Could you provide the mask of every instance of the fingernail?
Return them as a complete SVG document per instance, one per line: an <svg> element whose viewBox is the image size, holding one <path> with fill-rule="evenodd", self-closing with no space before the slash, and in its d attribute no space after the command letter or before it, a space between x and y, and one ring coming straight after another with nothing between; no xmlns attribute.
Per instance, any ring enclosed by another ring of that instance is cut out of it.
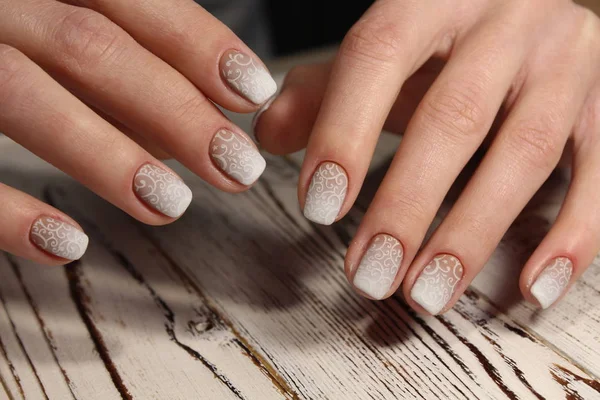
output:
<svg viewBox="0 0 600 400"><path fill-rule="evenodd" d="M433 315L437 314L443 310L453 295L456 286L463 276L463 267L460 261L456 257L447 254L443 254L435 257L424 269L414 284L411 293L411 298L423 308Z"/></svg>
<svg viewBox="0 0 600 400"><path fill-rule="evenodd" d="M31 228L30 235L31 241L37 246L45 251L62 258L70 260L77 260L81 258L86 251L89 241L88 236L83 232L74 226L51 217L43 216L35 220Z"/></svg>
<svg viewBox="0 0 600 400"><path fill-rule="evenodd" d="M236 50L230 50L224 53L220 61L220 67L223 77L229 86L239 94L248 100L258 105L262 104L274 95L277 90L277 85L265 67L258 61L246 54Z"/></svg>
<svg viewBox="0 0 600 400"><path fill-rule="evenodd" d="M134 178L134 189L139 198L149 206L167 216L174 218L181 216L189 206L192 200L192 191L177 176L159 167L149 164L145 164L139 169Z"/></svg>
<svg viewBox="0 0 600 400"><path fill-rule="evenodd" d="M259 139L258 138L256 129L260 118L270 107L276 99L278 97L274 95L267 102L262 105L260 109L256 112L252 120L252 132L255 140L259 143Z"/></svg>
<svg viewBox="0 0 600 400"><path fill-rule="evenodd" d="M211 142L210 153L211 157L220 169L230 177L242 184L249 185L255 182L265 170L266 162L257 149L245 135L222 129L216 133Z"/></svg>
<svg viewBox="0 0 600 400"><path fill-rule="evenodd" d="M331 162L324 162L317 169L312 178L307 194L304 210L304 216L311 221L325 225L331 225L338 216L345 199L348 185L348 178L346 173L342 167L335 163Z"/></svg>
<svg viewBox="0 0 600 400"><path fill-rule="evenodd" d="M369 247L361 261L354 277L353 282L355 287L371 297L378 300L383 299L390 290L395 279L403 258L403 248L400 242L392 236L384 234L379 234L373 238Z"/></svg>
<svg viewBox="0 0 600 400"><path fill-rule="evenodd" d="M573 268L572 262L567 257L558 257L549 262L531 287L531 292L540 304L543 309L550 307L562 294L570 282Z"/></svg>

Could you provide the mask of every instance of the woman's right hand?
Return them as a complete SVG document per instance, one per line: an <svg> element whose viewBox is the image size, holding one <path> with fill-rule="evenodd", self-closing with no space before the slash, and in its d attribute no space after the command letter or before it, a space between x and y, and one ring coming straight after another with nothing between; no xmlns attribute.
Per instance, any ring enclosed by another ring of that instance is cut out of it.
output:
<svg viewBox="0 0 600 400"><path fill-rule="evenodd" d="M192 192L160 159L173 157L213 186L228 192L239 192L247 189L264 171L265 162L250 139L219 111L215 103L234 112L253 112L276 92L276 85L263 64L230 30L191 0L133 2L125 0L0 0L0 131L73 177L110 202L144 223L155 225L167 224L180 216L191 202ZM0 249L45 264L60 264L82 257L89 240L77 223L59 211L17 190L0 184L0 197L3 201L0 216L4 227L0 232Z"/></svg>

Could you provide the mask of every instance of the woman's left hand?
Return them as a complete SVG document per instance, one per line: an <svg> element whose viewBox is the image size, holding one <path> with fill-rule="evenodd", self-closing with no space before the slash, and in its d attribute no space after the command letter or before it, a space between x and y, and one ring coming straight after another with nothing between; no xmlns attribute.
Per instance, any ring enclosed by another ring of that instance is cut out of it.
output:
<svg viewBox="0 0 600 400"><path fill-rule="evenodd" d="M556 302L589 265L600 249L600 21L595 14L567 0L445 0L439 1L379 0L348 33L333 64L304 67L291 71L279 96L257 120L257 136L264 149L281 155L308 146L300 177L299 198L306 217L317 223L330 224L344 216L356 200L382 127L406 134L346 256L346 273L356 289L368 298L383 299L394 293L402 282L406 300L417 310L437 314L451 307L482 268L511 224L557 165L566 147L572 156L572 184L554 226L525 265L519 283L526 299L545 308ZM489 133L497 116L503 121L484 158L460 197L428 242L422 246L425 234L451 185Z"/></svg>

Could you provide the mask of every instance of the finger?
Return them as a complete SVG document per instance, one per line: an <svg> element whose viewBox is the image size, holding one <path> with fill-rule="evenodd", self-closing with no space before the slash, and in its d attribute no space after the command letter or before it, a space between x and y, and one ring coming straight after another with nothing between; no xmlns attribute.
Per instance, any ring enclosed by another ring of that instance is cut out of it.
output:
<svg viewBox="0 0 600 400"><path fill-rule="evenodd" d="M254 134L263 149L273 154L289 154L305 148L318 113L329 77L331 63L296 67L289 72L282 86L280 94L261 108L254 118ZM407 80L390 111L384 126L387 131L398 133L403 133L418 104L439 73L439 60L433 60L427 63Z"/></svg>
<svg viewBox="0 0 600 400"><path fill-rule="evenodd" d="M557 165L587 94L596 63L589 55L589 38L582 38L579 29L562 31L555 28L561 36L549 42L547 49L541 49L545 61L533 67L528 79L525 83L512 111L477 171L452 209L412 265L403 284L404 292L411 305L418 310L436 314L452 306L484 265L508 228Z"/></svg>
<svg viewBox="0 0 600 400"><path fill-rule="evenodd" d="M0 197L3 205L0 209L0 218L3 222L3 227L0 231L0 249L21 257L46 265L61 265L73 260L79 259L85 252L89 240L79 225L68 216L48 205L30 196L15 189L0 183Z"/></svg>
<svg viewBox="0 0 600 400"><path fill-rule="evenodd" d="M182 73L212 100L231 111L240 112L251 112L277 92L276 84L259 58L232 32L221 22L191 0L176 0L167 2L159 0L132 2L124 0L114 1L90 0L72 0L68 2L93 9L108 17L131 34L138 42Z"/></svg>
<svg viewBox="0 0 600 400"><path fill-rule="evenodd" d="M308 144L307 151L300 176L299 197L305 216L311 221L327 225L332 223L346 212L354 201L364 178L379 134L405 80L436 52L444 53L448 51L451 41L446 41L455 17L455 2L449 1L436 2L437 12L432 13L428 2L403 2L382 0L377 2L350 31L343 42L333 67L330 80ZM321 191L323 184L333 184L332 190ZM331 179L338 176L345 176L337 183ZM428 21L416 25L413 21Z"/></svg>
<svg viewBox="0 0 600 400"><path fill-rule="evenodd" d="M129 35L108 19L95 11L46 0L25 0L14 4L16 16L0 14L0 40L21 50L69 87L76 87L78 95L90 104L115 118L164 150L205 180L219 189L232 192L246 190L264 171L265 161L247 136L227 119L196 87L170 66L143 48Z"/></svg>
<svg viewBox="0 0 600 400"><path fill-rule="evenodd" d="M571 284L579 278L593 261L600 249L600 193L597 189L600 184L600 161L597 156L600 152L600 87L590 99L581 117L579 126L575 131L576 142L572 174L573 178L563 206L552 228L525 265L520 281L521 291L527 300L545 309L556 303L567 291Z"/></svg>
<svg viewBox="0 0 600 400"><path fill-rule="evenodd" d="M424 238L425 234L451 185L485 138L528 52L528 45L514 46L515 41L524 35L527 24L522 24L520 30L507 23L517 16L504 12L491 22L469 32L469 36L457 43L453 54L446 66L423 99L410 122L403 140L383 181L361 224L354 241L347 254L347 273L350 281L362 293L373 298L381 298L391 295L397 288ZM363 256L369 250L369 242L379 233L385 233L402 243L406 255L401 267L387 272L389 280L378 280L376 270Z"/></svg>
<svg viewBox="0 0 600 400"><path fill-rule="evenodd" d="M157 145L139 133L135 132L118 120L93 106L86 104L89 108L122 133L123 133L156 158L160 160L165 160L173 158Z"/></svg>
<svg viewBox="0 0 600 400"><path fill-rule="evenodd" d="M190 189L165 166L93 112L66 90L53 80L40 68L20 52L5 45L0 45L0 131L84 184L101 196L143 222L156 225L168 223L182 214L190 203L192 195Z"/></svg>

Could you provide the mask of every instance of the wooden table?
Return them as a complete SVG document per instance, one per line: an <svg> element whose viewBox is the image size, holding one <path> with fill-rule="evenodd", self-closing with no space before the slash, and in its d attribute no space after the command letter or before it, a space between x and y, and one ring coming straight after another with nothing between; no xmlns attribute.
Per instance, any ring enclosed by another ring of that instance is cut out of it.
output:
<svg viewBox="0 0 600 400"><path fill-rule="evenodd" d="M588 270L558 307L542 312L522 300L516 285L522 263L550 226L565 193L566 179L557 172L510 230L488 264L453 310L440 317L423 317L410 310L399 297L373 303L354 294L343 275L344 253L400 139L384 134L360 199L347 217L330 228L313 225L302 217L295 195L300 154L287 158L268 157L268 170L258 184L246 194L232 195L218 192L173 162L194 192L194 202L181 221L161 228L143 226L5 138L0 140L0 180L32 194L67 212L82 224L92 241L82 261L58 268L46 268L3 253L0 257L0 399L262 399L600 399L600 259ZM248 128L248 118L236 117L240 126ZM440 210L440 217L448 210L448 202ZM465 180L459 179L454 194Z"/></svg>

